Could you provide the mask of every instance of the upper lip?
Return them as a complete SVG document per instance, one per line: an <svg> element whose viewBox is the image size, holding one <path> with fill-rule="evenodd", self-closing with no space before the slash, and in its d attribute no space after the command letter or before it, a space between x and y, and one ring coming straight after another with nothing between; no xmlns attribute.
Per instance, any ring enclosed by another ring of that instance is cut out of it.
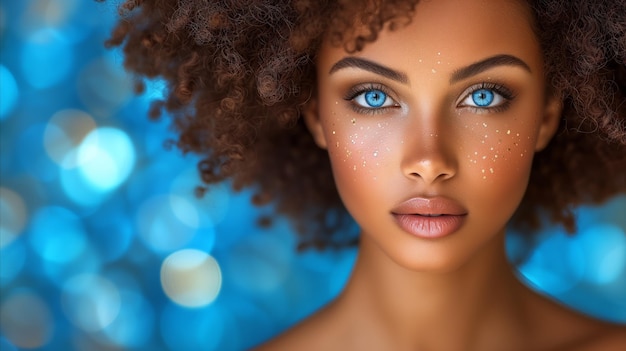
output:
<svg viewBox="0 0 626 351"><path fill-rule="evenodd" d="M455 200L440 196L434 197L413 197L401 203L390 212L395 215L420 215L424 216L447 215L461 216L467 214L467 210Z"/></svg>

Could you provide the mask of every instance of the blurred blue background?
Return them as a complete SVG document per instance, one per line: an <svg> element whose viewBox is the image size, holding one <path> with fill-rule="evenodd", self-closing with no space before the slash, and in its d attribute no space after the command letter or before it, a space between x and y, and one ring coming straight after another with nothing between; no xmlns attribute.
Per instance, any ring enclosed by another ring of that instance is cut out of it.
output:
<svg viewBox="0 0 626 351"><path fill-rule="evenodd" d="M214 185L203 199L195 198L193 191L198 182L195 157L164 149L163 142L171 136L166 119L155 124L146 118L149 100L159 96L160 82L149 82L147 92L138 98L132 95L132 83L121 67L121 52L102 48L116 16L115 4L84 0L6 0L0 6L1 61L0 66L0 217L0 350L5 351L28 349L50 350L242 350L268 338L315 310L339 292L348 276L355 257L355 249L295 252L295 236L284 219L268 229L257 228L255 219L272 208L252 208L248 191L233 193L227 184ZM588 314L626 324L626 196L620 196L601 206L579 209L579 233L571 238L554 225L531 237L510 233L508 244L510 259L518 265L522 280Z"/></svg>

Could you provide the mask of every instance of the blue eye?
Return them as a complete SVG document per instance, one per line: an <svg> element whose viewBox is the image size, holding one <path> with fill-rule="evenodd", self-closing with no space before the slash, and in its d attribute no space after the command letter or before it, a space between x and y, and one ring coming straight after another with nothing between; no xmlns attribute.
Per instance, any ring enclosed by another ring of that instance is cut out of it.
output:
<svg viewBox="0 0 626 351"><path fill-rule="evenodd" d="M392 106L395 104L393 99L390 98L387 93L379 89L369 89L359 93L351 99L360 107L368 109L375 109Z"/></svg>
<svg viewBox="0 0 626 351"><path fill-rule="evenodd" d="M475 91L471 94L471 98L475 105L479 106L480 107L485 107L489 106L493 102L495 97L493 92L491 90L485 89L480 89Z"/></svg>
<svg viewBox="0 0 626 351"><path fill-rule="evenodd" d="M509 102L513 99L513 93L508 89L500 85L488 83L484 83L477 86L470 87L464 94L464 96L458 106L461 107L470 107L479 110L489 110L505 108L507 107Z"/></svg>

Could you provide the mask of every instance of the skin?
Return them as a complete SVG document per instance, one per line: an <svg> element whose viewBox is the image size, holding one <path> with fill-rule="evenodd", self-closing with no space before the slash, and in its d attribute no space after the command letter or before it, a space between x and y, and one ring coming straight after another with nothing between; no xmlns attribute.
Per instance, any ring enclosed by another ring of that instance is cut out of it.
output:
<svg viewBox="0 0 626 351"><path fill-rule="evenodd" d="M597 321L569 310L534 293L518 282L506 259L504 248L505 226L522 199L527 186L533 155L544 149L557 129L561 107L560 100L548 93L543 72L542 54L531 26L529 10L514 1L444 0L421 2L410 25L393 32L383 31L377 40L353 55L325 41L317 57L318 93L303 115L318 145L328 150L336 185L346 207L362 229L358 260L345 290L335 301L290 331L260 348L270 350L383 350L610 350L626 346L624 328ZM444 197L458 203L467 213L460 228L450 235L432 240L414 236L399 228L391 214L395 207L412 197ZM476 106L471 92L483 86L496 95L493 103L485 107ZM381 108L371 109L364 98L367 91L384 92L387 98ZM484 65L482 70L467 73L467 66L506 54L507 59ZM358 60L344 60L355 57L393 71L394 75L382 73Z"/></svg>

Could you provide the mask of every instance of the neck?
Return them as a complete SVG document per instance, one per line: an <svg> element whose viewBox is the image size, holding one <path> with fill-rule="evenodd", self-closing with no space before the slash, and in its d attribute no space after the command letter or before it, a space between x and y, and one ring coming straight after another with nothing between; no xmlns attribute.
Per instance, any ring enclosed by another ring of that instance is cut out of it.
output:
<svg viewBox="0 0 626 351"><path fill-rule="evenodd" d="M507 261L504 249L504 232L462 266L448 272L417 272L406 269L393 261L364 235L361 242L359 254L352 277L337 303L360 312L351 315L369 314L358 321L368 334L371 329L374 336L378 332L377 338L387 340L398 349L485 350L493 347L497 335L504 340L509 340L522 329L521 292L524 288L518 283Z"/></svg>

